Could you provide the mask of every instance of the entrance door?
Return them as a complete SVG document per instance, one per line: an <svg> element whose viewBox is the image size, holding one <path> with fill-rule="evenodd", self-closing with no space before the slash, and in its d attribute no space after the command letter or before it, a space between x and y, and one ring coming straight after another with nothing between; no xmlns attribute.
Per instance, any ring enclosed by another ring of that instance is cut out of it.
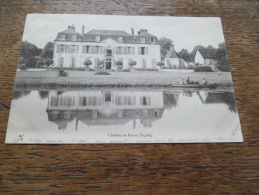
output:
<svg viewBox="0 0 259 195"><path fill-rule="evenodd" d="M107 58L106 61L106 69L111 69L111 67L112 63L110 58Z"/></svg>

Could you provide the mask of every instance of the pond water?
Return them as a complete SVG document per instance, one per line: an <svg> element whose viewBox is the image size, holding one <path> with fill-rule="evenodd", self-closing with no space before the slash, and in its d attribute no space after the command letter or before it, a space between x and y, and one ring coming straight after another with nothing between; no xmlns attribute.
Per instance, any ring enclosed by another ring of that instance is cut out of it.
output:
<svg viewBox="0 0 259 195"><path fill-rule="evenodd" d="M193 90L188 90L162 91L120 89L103 89L76 91L14 91L8 127L7 142L21 141L23 143L106 143L156 142L160 143L189 142L213 142L242 141L242 136L239 119L233 92L225 91Z"/></svg>

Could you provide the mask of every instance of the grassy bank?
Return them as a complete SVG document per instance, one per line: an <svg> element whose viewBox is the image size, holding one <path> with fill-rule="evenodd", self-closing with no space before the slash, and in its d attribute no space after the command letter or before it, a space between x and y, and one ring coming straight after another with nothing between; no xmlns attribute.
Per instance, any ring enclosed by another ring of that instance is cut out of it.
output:
<svg viewBox="0 0 259 195"><path fill-rule="evenodd" d="M111 86L132 87L152 87L171 86L178 83L181 77L186 78L190 75L191 80L201 82L203 77L210 83L216 84L219 86L228 86L232 85L231 74L227 72L219 72L202 73L198 72L186 73L159 72L111 72L111 75L94 75L95 72L79 71L67 71L70 77L57 77L57 71L42 71L40 72L17 72L16 82L16 86L29 85L49 86L50 87L62 85L69 85L87 87L107 87Z"/></svg>

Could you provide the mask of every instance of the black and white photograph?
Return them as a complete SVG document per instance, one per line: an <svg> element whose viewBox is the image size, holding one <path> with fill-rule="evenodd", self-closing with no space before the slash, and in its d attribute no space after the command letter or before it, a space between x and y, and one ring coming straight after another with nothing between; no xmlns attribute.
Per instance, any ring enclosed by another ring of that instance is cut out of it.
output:
<svg viewBox="0 0 259 195"><path fill-rule="evenodd" d="M27 15L18 63L6 138L6 143L13 144L72 144L103 143L197 143L220 142L243 142L242 132L235 97L231 73L221 21L220 17L184 17L162 16L130 16L108 15L56 14L31 14Z"/></svg>

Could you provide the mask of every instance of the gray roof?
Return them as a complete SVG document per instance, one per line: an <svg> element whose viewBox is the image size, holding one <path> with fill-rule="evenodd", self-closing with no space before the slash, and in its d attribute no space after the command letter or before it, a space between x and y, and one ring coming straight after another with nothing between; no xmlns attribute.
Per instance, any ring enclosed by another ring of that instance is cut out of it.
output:
<svg viewBox="0 0 259 195"><path fill-rule="evenodd" d="M124 31L110 30L96 30L94 29L84 34L99 35L106 35L121 36L132 36Z"/></svg>
<svg viewBox="0 0 259 195"><path fill-rule="evenodd" d="M171 47L170 51L166 54L165 58L179 58L179 56L176 51L175 51L173 47Z"/></svg>

